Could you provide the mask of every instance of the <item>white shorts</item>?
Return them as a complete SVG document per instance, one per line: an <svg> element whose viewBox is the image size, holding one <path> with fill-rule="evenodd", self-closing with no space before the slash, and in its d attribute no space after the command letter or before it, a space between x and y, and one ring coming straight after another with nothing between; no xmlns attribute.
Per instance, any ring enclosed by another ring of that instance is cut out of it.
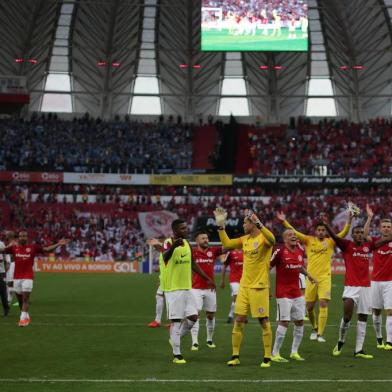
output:
<svg viewBox="0 0 392 392"><path fill-rule="evenodd" d="M176 291L171 291L165 292L166 305L167 311L167 316L169 320L173 320L177 319L181 320L189 316L198 314L197 304L194 296L191 290L178 290Z"/></svg>
<svg viewBox="0 0 392 392"><path fill-rule="evenodd" d="M11 262L8 270L6 274L6 282L13 282L14 278L15 263L13 262Z"/></svg>
<svg viewBox="0 0 392 392"><path fill-rule="evenodd" d="M304 296L294 298L277 298L277 321L297 321L304 320L305 314L305 301Z"/></svg>
<svg viewBox="0 0 392 392"><path fill-rule="evenodd" d="M357 314L364 314L368 315L372 314L372 306L371 289L370 287L350 286L345 286L343 293L342 298L349 298L353 300L357 308Z"/></svg>
<svg viewBox="0 0 392 392"><path fill-rule="evenodd" d="M392 281L387 281L383 282L377 281L371 281L371 287L372 305L373 309L392 309Z"/></svg>
<svg viewBox="0 0 392 392"><path fill-rule="evenodd" d="M163 296L164 294L160 286L159 286L157 290L156 295L160 295Z"/></svg>
<svg viewBox="0 0 392 392"><path fill-rule="evenodd" d="M14 279L14 289L17 294L19 294L23 292L32 292L33 286L33 280L31 279Z"/></svg>
<svg viewBox="0 0 392 392"><path fill-rule="evenodd" d="M231 292L231 296L237 296L239 291L240 283L238 282L231 282L230 284Z"/></svg>
<svg viewBox="0 0 392 392"><path fill-rule="evenodd" d="M301 290L304 290L306 287L306 278L304 274L300 274L299 277L299 286Z"/></svg>
<svg viewBox="0 0 392 392"><path fill-rule="evenodd" d="M215 290L207 289L192 289L192 292L195 298L197 306L198 311L204 310L207 312L216 312L217 304L216 296L216 292Z"/></svg>

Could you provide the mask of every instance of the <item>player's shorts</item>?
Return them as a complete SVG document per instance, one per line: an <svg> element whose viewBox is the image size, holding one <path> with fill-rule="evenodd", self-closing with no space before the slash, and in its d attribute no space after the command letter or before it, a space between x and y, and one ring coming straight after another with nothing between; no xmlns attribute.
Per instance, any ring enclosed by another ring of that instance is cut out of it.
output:
<svg viewBox="0 0 392 392"><path fill-rule="evenodd" d="M13 282L14 278L15 263L13 262L11 262L9 266L9 268L6 274L6 279L7 283L12 282Z"/></svg>
<svg viewBox="0 0 392 392"><path fill-rule="evenodd" d="M299 277L299 286L301 290L304 290L306 287L306 278L304 274L300 274Z"/></svg>
<svg viewBox="0 0 392 392"><path fill-rule="evenodd" d="M375 309L392 309L392 281L371 281L371 287L372 307Z"/></svg>
<svg viewBox="0 0 392 392"><path fill-rule="evenodd" d="M164 294L160 286L159 285L156 293L158 295L159 295L163 296Z"/></svg>
<svg viewBox="0 0 392 392"><path fill-rule="evenodd" d="M32 292L33 286L33 280L31 279L14 279L14 289L17 294L19 294L23 292Z"/></svg>
<svg viewBox="0 0 392 392"><path fill-rule="evenodd" d="M240 286L239 282L230 282L231 294L231 296L237 296L239 291Z"/></svg>
<svg viewBox="0 0 392 392"><path fill-rule="evenodd" d="M294 298L277 298L277 321L299 321L304 320L305 314L305 301L304 296Z"/></svg>
<svg viewBox="0 0 392 392"><path fill-rule="evenodd" d="M215 290L207 289L192 289L192 292L195 298L197 306L198 311L204 310L207 312L216 312L217 304L216 296L216 292Z"/></svg>
<svg viewBox="0 0 392 392"><path fill-rule="evenodd" d="M172 291L165 292L166 305L167 311L167 316L169 320L182 319L192 315L197 315L198 313L197 304L194 296L191 290L178 290Z"/></svg>
<svg viewBox="0 0 392 392"><path fill-rule="evenodd" d="M372 314L371 287L349 286L345 286L342 297L343 299L347 298L351 298L354 302L357 308L357 314L366 314L368 315Z"/></svg>
<svg viewBox="0 0 392 392"><path fill-rule="evenodd" d="M247 316L250 311L252 318L260 318L269 317L269 288L265 288L261 289L242 287L240 286L235 305L235 314L243 316Z"/></svg>
<svg viewBox="0 0 392 392"><path fill-rule="evenodd" d="M331 300L331 276L326 276L319 279L317 284L311 283L308 278L306 278L305 299L306 302L314 302L320 299Z"/></svg>

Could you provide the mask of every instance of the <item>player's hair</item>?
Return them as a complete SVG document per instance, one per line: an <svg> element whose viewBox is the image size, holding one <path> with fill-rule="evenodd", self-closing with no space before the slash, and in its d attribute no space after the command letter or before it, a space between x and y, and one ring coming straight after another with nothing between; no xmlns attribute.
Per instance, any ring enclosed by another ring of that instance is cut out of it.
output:
<svg viewBox="0 0 392 392"><path fill-rule="evenodd" d="M384 218L380 220L380 224L385 223L392 223L391 219L389 218Z"/></svg>
<svg viewBox="0 0 392 392"><path fill-rule="evenodd" d="M355 233L353 232L357 229L364 229L364 226L362 225L356 225L352 227L351 232L351 233Z"/></svg>
<svg viewBox="0 0 392 392"><path fill-rule="evenodd" d="M196 231L195 235L195 239L200 235L205 235L209 236L209 234L207 230L203 229L198 229L200 230Z"/></svg>
<svg viewBox="0 0 392 392"><path fill-rule="evenodd" d="M187 223L184 221L186 220L181 219L176 219L172 222L171 227L174 232L181 224Z"/></svg>
<svg viewBox="0 0 392 392"><path fill-rule="evenodd" d="M318 227L322 227L326 228L325 224L321 221L317 221L314 227L315 227L316 230Z"/></svg>

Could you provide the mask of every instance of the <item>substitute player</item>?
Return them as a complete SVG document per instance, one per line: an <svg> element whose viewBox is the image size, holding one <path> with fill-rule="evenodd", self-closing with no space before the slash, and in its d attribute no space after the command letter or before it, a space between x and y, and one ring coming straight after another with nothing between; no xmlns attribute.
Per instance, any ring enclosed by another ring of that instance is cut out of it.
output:
<svg viewBox="0 0 392 392"><path fill-rule="evenodd" d="M215 284L200 268L193 260L190 244L187 240L188 230L186 222L180 219L177 219L172 222L173 237L166 240L163 245L163 250L160 256L161 288L165 295L168 317L171 322L170 333L170 343L172 346L174 358L172 363L179 364L185 364L186 362L181 353L181 337L190 331L197 320L198 314L197 304L191 290L192 286L192 270L197 273L207 281L209 288L215 289Z"/></svg>
<svg viewBox="0 0 392 392"><path fill-rule="evenodd" d="M229 324L233 323L235 303L238 293L243 270L243 254L242 250L238 250L234 249L226 253L223 257L223 263L221 273L221 282L220 286L223 290L225 287L225 274L228 267L230 269L229 278L231 293L231 298L232 300L228 317L227 322Z"/></svg>
<svg viewBox="0 0 392 392"><path fill-rule="evenodd" d="M215 315L217 306L216 291L211 289L208 282L195 272L192 277L192 292L195 297L198 309L199 315L202 310L205 310L206 314L207 347L212 349L217 348L213 341L215 326ZM203 231L199 231L195 237L196 247L192 249L192 258L197 265L201 268L211 281L214 281L214 267L216 259L222 254L222 248L214 247L209 247L209 238L207 233ZM191 351L198 351L199 345L198 339L199 327L199 318L191 329L192 343Z"/></svg>
<svg viewBox="0 0 392 392"><path fill-rule="evenodd" d="M323 221L327 230L331 237L342 251L346 269L345 276L343 296L343 317L340 324L338 344L334 347L332 354L335 356L340 356L343 347L353 314L354 306L356 306L358 318L357 325L356 343L354 355L356 358L373 359L374 356L364 353L363 346L366 333L367 319L372 312L371 307L371 296L369 266L372 251L389 241L366 242L364 236L364 228L360 225L352 228L352 241L339 238L329 225L327 220L324 216Z"/></svg>
<svg viewBox="0 0 392 392"><path fill-rule="evenodd" d="M392 240L379 248L373 254L373 269L371 277L371 290L373 313L373 324L375 329L377 340L377 348L392 351ZM392 234L392 223L390 219L381 219L379 229L381 236L377 238L373 238L373 241L388 239ZM364 238L369 238L370 225L374 214L370 206L367 206L368 219L365 226ZM383 343L382 328L382 309L385 309L387 315L386 320L386 344Z"/></svg>
<svg viewBox="0 0 392 392"><path fill-rule="evenodd" d="M15 264L14 279L14 289L21 307L20 320L18 324L19 327L25 327L30 324L29 307L29 300L33 287L33 270L34 260L37 255L46 252L51 252L60 246L67 245L70 241L65 239L60 240L57 244L44 247L36 244L28 244L28 233L22 230L19 234L17 244L12 244L2 249L1 253L11 254L13 256Z"/></svg>
<svg viewBox="0 0 392 392"><path fill-rule="evenodd" d="M236 239L229 239L224 228L227 216L227 212L221 208L217 208L214 213L220 239L224 247L228 249L242 249L244 254L243 274L240 283L240 287L235 306L235 311L236 317L232 334L232 358L226 363L230 366L235 366L240 364L239 356L244 327L249 310L253 318L258 319L262 327L262 333L264 349L264 359L260 366L263 368L267 368L271 366L271 357L272 335L271 327L269 319L269 268L272 249L275 243L275 238L272 232L266 228L252 211L248 211L245 216L243 226L245 235Z"/></svg>
<svg viewBox="0 0 392 392"><path fill-rule="evenodd" d="M284 213L280 212L276 216L282 223L287 228L293 229L298 238L305 245L308 264L307 270L317 281L316 285L308 280L306 281L305 298L308 316L313 328L310 339L320 342L325 342L323 335L326 327L328 314L328 304L331 298L331 260L333 255L335 243L332 239L327 237L327 232L325 226L321 221L317 223L315 229L315 236L306 235L294 229L292 225L287 221ZM345 237L349 231L352 219L352 215L350 212L348 220L344 228L337 236L341 238ZM315 304L319 299L319 315L317 324L314 310Z"/></svg>
<svg viewBox="0 0 392 392"><path fill-rule="evenodd" d="M304 330L305 300L299 286L299 275L304 274L312 283L316 283L315 279L307 273L304 263L305 255L304 249L298 244L298 240L293 229L286 229L283 234L284 245L277 248L274 252L271 259L271 268L276 266L276 286L277 316L278 326L276 331L275 340L272 353L272 361L277 362L287 362L289 361L280 355L280 350L284 341L290 321L294 322L293 339L290 358L299 361L305 361L298 352L303 336Z"/></svg>

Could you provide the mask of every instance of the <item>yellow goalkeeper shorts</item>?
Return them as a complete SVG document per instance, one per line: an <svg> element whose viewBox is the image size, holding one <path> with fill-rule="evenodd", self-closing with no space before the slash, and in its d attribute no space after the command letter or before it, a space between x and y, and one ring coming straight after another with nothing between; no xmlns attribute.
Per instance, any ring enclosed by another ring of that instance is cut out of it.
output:
<svg viewBox="0 0 392 392"><path fill-rule="evenodd" d="M265 288L261 289L242 287L240 286L239 293L238 293L235 305L235 312L237 315L246 316L251 313L252 318L260 318L269 317L269 288Z"/></svg>
<svg viewBox="0 0 392 392"><path fill-rule="evenodd" d="M311 283L308 278L306 279L305 298L305 302L314 302L320 299L331 300L331 276L326 276L318 279L318 284Z"/></svg>

